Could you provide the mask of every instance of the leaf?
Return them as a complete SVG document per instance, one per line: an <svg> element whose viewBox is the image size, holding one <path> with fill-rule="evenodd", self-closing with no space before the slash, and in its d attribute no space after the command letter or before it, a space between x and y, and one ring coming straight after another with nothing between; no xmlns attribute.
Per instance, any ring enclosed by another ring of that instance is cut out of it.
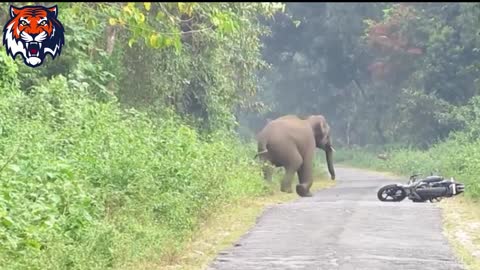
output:
<svg viewBox="0 0 480 270"><path fill-rule="evenodd" d="M222 26L223 26L223 28L224 32L228 33L233 32L234 29L233 22L232 20L228 20L224 22Z"/></svg>
<svg viewBox="0 0 480 270"><path fill-rule="evenodd" d="M29 239L25 240L25 243L29 246L31 247L39 250L41 248L41 244L37 241L33 239Z"/></svg>
<svg viewBox="0 0 480 270"><path fill-rule="evenodd" d="M160 21L165 18L165 14L163 12L159 11L156 16L155 19L159 21Z"/></svg>
<svg viewBox="0 0 480 270"><path fill-rule="evenodd" d="M166 38L164 41L166 46L170 46L174 43L173 39L169 38Z"/></svg>
<svg viewBox="0 0 480 270"><path fill-rule="evenodd" d="M131 48L136 41L134 38L130 38L132 39L129 39L128 44L129 47Z"/></svg>
<svg viewBox="0 0 480 270"><path fill-rule="evenodd" d="M177 5L178 7L179 12L181 13L185 13L185 8L186 4L184 3L179 2Z"/></svg>
<svg viewBox="0 0 480 270"><path fill-rule="evenodd" d="M1 224L2 224L7 228L11 227L14 223L12 219L8 216L6 216L1 219Z"/></svg>
<svg viewBox="0 0 480 270"><path fill-rule="evenodd" d="M132 15L133 13L131 5L127 4L129 5L124 6L123 8L124 12L128 13L128 15Z"/></svg>
<svg viewBox="0 0 480 270"><path fill-rule="evenodd" d="M90 21L89 19L87 23L88 29L92 29L96 28L97 25L95 20L91 19Z"/></svg>
<svg viewBox="0 0 480 270"><path fill-rule="evenodd" d="M182 46L181 42L179 37L177 37L174 42L174 45L176 54L179 54L181 52Z"/></svg>
<svg viewBox="0 0 480 270"><path fill-rule="evenodd" d="M191 2L188 6L187 11L186 9L186 14L190 17L192 16L193 10L193 6Z"/></svg>
<svg viewBox="0 0 480 270"><path fill-rule="evenodd" d="M144 5L146 10L149 11L150 11L151 7L151 3L149 2L145 2Z"/></svg>
<svg viewBox="0 0 480 270"><path fill-rule="evenodd" d="M220 24L220 20L216 17L212 17L211 21L213 25L218 26Z"/></svg>
<svg viewBox="0 0 480 270"><path fill-rule="evenodd" d="M19 166L14 164L10 164L12 165L9 165L9 168L16 173L20 172L20 170L21 170Z"/></svg>
<svg viewBox="0 0 480 270"><path fill-rule="evenodd" d="M143 13L137 13L135 17L135 19L139 24L140 22L140 24L145 22L145 17Z"/></svg>
<svg viewBox="0 0 480 270"><path fill-rule="evenodd" d="M116 19L114 18L110 18L109 20L109 24L112 26L114 26L116 23Z"/></svg>
<svg viewBox="0 0 480 270"><path fill-rule="evenodd" d="M47 172L46 174L47 178L52 179L54 179L58 176L54 173Z"/></svg>
<svg viewBox="0 0 480 270"><path fill-rule="evenodd" d="M149 39L149 42L150 46L156 48L158 46L159 36L158 34L152 34Z"/></svg>

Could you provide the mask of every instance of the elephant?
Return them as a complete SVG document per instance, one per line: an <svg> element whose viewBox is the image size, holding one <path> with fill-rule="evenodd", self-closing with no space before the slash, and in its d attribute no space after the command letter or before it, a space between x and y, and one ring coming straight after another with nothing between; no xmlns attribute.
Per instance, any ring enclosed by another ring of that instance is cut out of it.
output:
<svg viewBox="0 0 480 270"><path fill-rule="evenodd" d="M317 147L325 151L327 164L331 180L335 180L335 171L333 165L333 152L335 151L332 145L330 127L323 115L310 115L306 119L302 119L295 115L286 115L270 121L256 134L257 146L257 152L255 158L259 157L264 163L263 170L265 179L271 181L273 167L284 167L285 174L281 183L281 192L292 193L292 183L295 172L297 173L299 182L296 186L296 193L302 197L312 197L310 190L313 182L313 161L315 157L315 151Z"/></svg>

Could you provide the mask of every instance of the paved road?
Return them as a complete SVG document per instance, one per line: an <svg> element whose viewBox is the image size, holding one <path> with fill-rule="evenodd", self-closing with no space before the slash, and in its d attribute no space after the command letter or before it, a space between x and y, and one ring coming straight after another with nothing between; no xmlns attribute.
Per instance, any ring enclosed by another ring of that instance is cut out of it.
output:
<svg viewBox="0 0 480 270"><path fill-rule="evenodd" d="M207 269L213 270L294 269L324 269L328 270L341 269L371 270L375 269L456 270L463 269L456 260L442 232L440 209L429 203L414 203L408 200L397 203L379 202L375 195L379 187L390 182L404 182L405 179L392 178L379 173L337 166L337 187L319 191L312 198L300 198L294 202L276 205L266 210L258 220L256 225L231 248L221 252L213 263Z"/></svg>

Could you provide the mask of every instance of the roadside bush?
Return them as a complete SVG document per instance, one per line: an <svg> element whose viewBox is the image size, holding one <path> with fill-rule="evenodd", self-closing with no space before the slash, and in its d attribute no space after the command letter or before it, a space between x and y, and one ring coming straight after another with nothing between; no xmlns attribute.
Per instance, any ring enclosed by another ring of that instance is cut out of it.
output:
<svg viewBox="0 0 480 270"><path fill-rule="evenodd" d="M255 148L247 148L229 133L218 133L204 139L194 130L167 112L164 118L156 119L134 110L124 110L115 102L100 103L89 96L85 86L58 76L34 87L28 95L17 91L4 91L0 101L0 222L0 268L5 269L101 269L120 266L153 254L158 256L164 248L180 243L194 230L199 220L223 203L244 197L261 195L268 190L261 177L261 172L252 159Z"/></svg>

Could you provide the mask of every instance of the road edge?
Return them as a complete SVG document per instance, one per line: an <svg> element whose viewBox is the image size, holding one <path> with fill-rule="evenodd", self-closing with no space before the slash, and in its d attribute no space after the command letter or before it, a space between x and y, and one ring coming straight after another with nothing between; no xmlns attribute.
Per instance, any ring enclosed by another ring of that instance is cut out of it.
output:
<svg viewBox="0 0 480 270"><path fill-rule="evenodd" d="M457 258L467 270L475 270L480 269L480 236L478 232L480 229L480 209L475 205L478 203L463 197L457 197L441 201L436 207L442 208L442 221L443 232L453 249Z"/></svg>

